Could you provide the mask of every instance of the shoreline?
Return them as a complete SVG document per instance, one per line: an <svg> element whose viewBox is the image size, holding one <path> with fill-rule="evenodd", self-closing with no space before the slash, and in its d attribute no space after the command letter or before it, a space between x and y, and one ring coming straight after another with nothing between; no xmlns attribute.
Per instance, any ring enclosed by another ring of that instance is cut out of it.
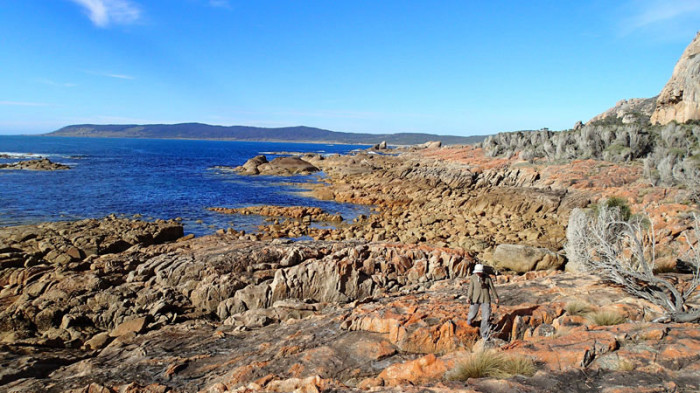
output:
<svg viewBox="0 0 700 393"><path fill-rule="evenodd" d="M344 143L338 142L313 140L309 141L295 141L272 139L248 140L221 138L158 138L138 137L108 136L71 136L57 135L41 134L39 135L22 135L25 136L31 136L57 138L70 138L109 139L126 139L149 140L170 140L193 141L209 141L232 142L266 143L302 144L326 144L330 145L359 146L372 146L372 143Z"/></svg>

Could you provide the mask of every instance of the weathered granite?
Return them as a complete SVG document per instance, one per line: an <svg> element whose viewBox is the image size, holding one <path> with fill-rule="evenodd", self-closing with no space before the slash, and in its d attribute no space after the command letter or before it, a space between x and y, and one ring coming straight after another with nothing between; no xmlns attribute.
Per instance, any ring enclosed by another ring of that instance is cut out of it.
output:
<svg viewBox="0 0 700 393"><path fill-rule="evenodd" d="M672 121L679 123L700 119L700 56L700 34L699 32L682 54L675 67L672 76L660 93L656 102L656 106L650 120L653 123L666 124Z"/></svg>

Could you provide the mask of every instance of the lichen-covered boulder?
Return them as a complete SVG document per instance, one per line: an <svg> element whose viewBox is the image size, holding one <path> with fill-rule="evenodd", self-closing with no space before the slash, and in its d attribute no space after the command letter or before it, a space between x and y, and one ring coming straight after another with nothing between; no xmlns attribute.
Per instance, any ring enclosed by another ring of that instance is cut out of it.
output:
<svg viewBox="0 0 700 393"><path fill-rule="evenodd" d="M520 273L525 273L530 271L545 270L554 270L560 268L564 263L563 257L547 249L514 244L502 244L497 246L493 255L493 262L494 267L500 270L508 270Z"/></svg>

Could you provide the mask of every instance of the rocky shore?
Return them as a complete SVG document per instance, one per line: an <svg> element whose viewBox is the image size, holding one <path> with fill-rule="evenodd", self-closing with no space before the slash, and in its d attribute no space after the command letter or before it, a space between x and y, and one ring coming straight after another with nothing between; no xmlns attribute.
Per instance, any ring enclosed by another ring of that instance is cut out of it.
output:
<svg viewBox="0 0 700 393"><path fill-rule="evenodd" d="M240 392L403 391L414 392L587 391L628 392L631 386L645 385L638 391L697 391L700 387L700 336L696 324L651 323L663 310L591 275L569 271L562 250L570 211L607 195L626 196L635 210L642 204L660 224L659 251L675 263L674 246L683 242L689 229L682 189L660 190L645 186L636 167L598 162L555 165L486 157L482 149L471 147L435 147L388 155L361 153L345 156L304 155L303 160L326 173L324 183L312 185L311 194L319 198L374 206L372 214L347 222L314 208L262 206L239 209L213 208L222 214L258 214L272 219L257 233L246 234L231 228L203 238L183 238L182 225L172 221L145 222L116 218L0 228L0 390L11 392ZM466 324L465 283L476 259L497 268L496 285L503 302L493 315L494 329L490 343L482 342L478 328ZM485 348L530 359L537 368L532 376L452 380L455 368ZM313 222L336 220L333 228L317 228ZM293 242L286 237L309 236L315 240ZM614 323L600 316L616 316Z"/></svg>
<svg viewBox="0 0 700 393"><path fill-rule="evenodd" d="M478 146L443 146L439 141L391 149L385 142L350 155L286 154L270 161L262 154L237 167L213 167L224 175L307 175L322 171L306 188L313 198L371 206L371 213L347 220L314 207L253 206L240 208L211 207L215 213L265 216L267 223L251 234L228 227L202 238L186 235L179 221L147 222L116 217L0 228L0 392L143 393L188 392L570 392L643 393L700 391L700 306L696 291L700 286L700 220L696 217L700 196L698 101L699 34L685 51L664 90L656 98L624 100L605 113L564 132L539 131L493 134ZM479 319L467 323L466 287L476 262L489 266L501 301L493 311L489 332L481 332ZM0 169L57 170L69 167L42 159L0 165Z"/></svg>

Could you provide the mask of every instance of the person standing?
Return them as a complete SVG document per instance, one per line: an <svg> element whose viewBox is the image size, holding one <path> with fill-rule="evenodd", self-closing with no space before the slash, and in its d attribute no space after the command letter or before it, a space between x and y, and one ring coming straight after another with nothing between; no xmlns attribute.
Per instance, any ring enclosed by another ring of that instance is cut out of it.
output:
<svg viewBox="0 0 700 393"><path fill-rule="evenodd" d="M467 296L469 307L467 322L470 326L477 313L481 308L481 317L480 334L484 340L488 340L490 328L489 322L491 313L491 303L494 302L498 308L499 299L492 280L489 275L484 273L484 266L481 264L476 264L474 268L473 273L470 277L467 292Z"/></svg>

